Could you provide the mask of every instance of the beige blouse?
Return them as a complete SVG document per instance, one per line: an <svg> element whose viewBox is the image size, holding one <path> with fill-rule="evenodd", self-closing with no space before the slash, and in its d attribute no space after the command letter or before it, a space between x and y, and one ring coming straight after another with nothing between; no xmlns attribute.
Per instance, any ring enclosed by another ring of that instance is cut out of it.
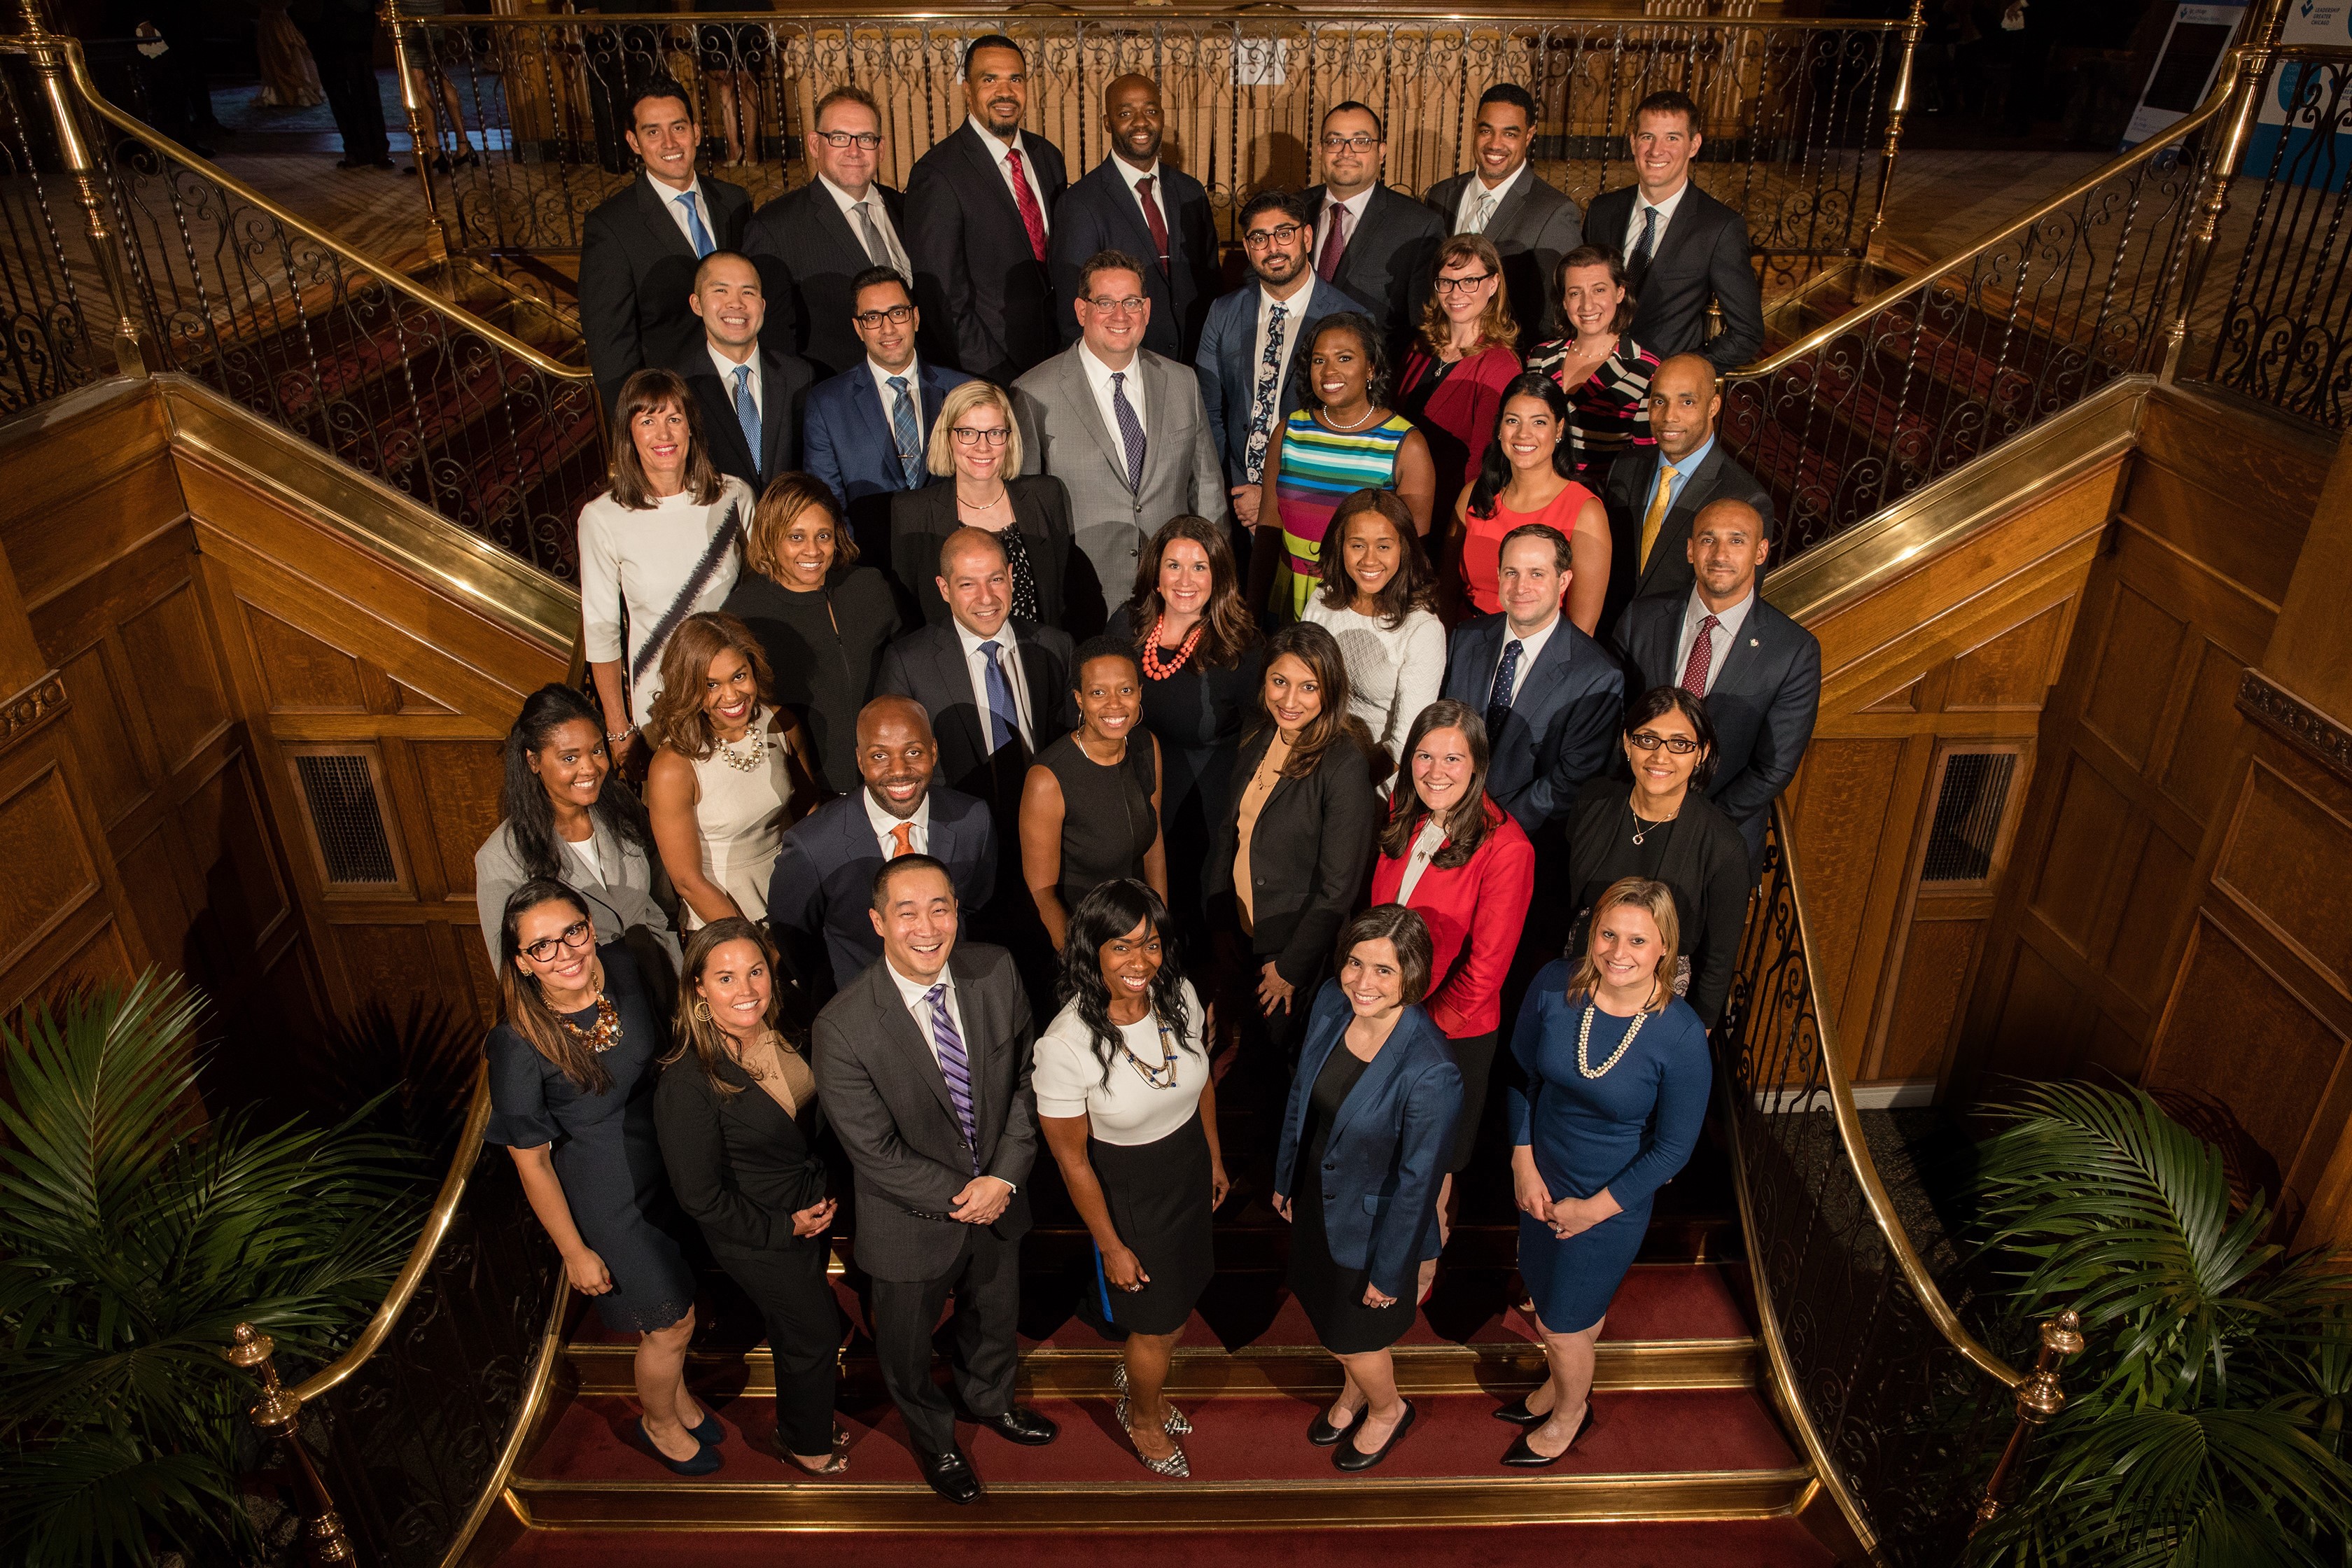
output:
<svg viewBox="0 0 2352 1568"><path fill-rule="evenodd" d="M811 1065L805 1056L793 1049L776 1033L771 1032L768 1039L772 1046L779 1071L772 1077L756 1078L752 1080L794 1116L815 1100L816 1087Z"/></svg>
<svg viewBox="0 0 2352 1568"><path fill-rule="evenodd" d="M1238 820L1238 847L1234 870L1234 886L1245 935L1255 928L1250 863L1252 840L1257 816L1279 781L1292 748L1289 741L1277 731L1240 799Z"/></svg>

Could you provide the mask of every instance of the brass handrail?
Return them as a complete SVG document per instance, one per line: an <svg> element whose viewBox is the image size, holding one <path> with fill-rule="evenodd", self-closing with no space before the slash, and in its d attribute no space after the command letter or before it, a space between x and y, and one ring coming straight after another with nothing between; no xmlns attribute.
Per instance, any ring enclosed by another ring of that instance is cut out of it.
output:
<svg viewBox="0 0 2352 1568"><path fill-rule="evenodd" d="M69 79L87 108L113 127L194 170L262 212L288 231L332 253L344 265L372 278L477 335L499 351L519 357L544 374L562 380L588 382L592 374L587 369L563 363L362 253L301 218L242 181L116 106L104 97L89 76L80 42L62 36L56 40L65 50ZM5 41L0 47L16 52Z"/></svg>
<svg viewBox="0 0 2352 1568"><path fill-rule="evenodd" d="M1624 26L1688 31L1701 29L1901 32L1907 25L1905 19L1577 14L1573 9L1548 12L1534 8L1475 16L1436 7L1384 8L1366 15L1360 5L1342 4L1323 7L1309 4L1269 11L1249 6L1156 6L1071 5L1051 15L1018 14L1010 19L1024 21L1161 22L1178 16L1189 21L1231 20L1236 24L1359 21L1369 26L1424 22L1496 28L1528 24ZM471 15L400 15L402 24L445 28L669 26L690 27L708 23L763 23L788 26L797 20L880 20L894 23L1000 23L1009 18L1002 5L979 5L970 11L891 8L836 0L801 1L788 15L775 11Z"/></svg>

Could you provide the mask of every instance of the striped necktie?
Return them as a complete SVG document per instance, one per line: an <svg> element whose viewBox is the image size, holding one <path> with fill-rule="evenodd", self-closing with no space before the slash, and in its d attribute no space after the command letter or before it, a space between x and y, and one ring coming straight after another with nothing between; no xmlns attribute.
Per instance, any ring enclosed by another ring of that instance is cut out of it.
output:
<svg viewBox="0 0 2352 1568"><path fill-rule="evenodd" d="M933 986L925 994L931 1010L933 1035L939 1061L963 1137L971 1152L972 1172L977 1177L980 1168L975 1111L969 1061L964 1045L946 1005L947 985L943 983Z"/></svg>

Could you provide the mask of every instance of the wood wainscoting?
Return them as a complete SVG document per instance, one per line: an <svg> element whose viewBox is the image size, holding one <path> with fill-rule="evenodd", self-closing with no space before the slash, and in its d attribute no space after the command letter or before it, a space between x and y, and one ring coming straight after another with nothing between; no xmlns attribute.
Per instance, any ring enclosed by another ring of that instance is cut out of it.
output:
<svg viewBox="0 0 2352 1568"><path fill-rule="evenodd" d="M0 1009L79 977L122 978L152 963L184 971L213 998L231 1092L278 1088L293 1051L341 1021L459 999L481 1021L490 1015L489 974L471 900L472 851L498 819L499 742L526 691L566 672L565 591L547 581L478 582L469 598L413 560L441 523L175 377L100 384L0 429L0 548L16 591L0 595L0 656L12 615L28 626L49 696L36 717L0 738L0 849L18 873L0 941Z"/></svg>

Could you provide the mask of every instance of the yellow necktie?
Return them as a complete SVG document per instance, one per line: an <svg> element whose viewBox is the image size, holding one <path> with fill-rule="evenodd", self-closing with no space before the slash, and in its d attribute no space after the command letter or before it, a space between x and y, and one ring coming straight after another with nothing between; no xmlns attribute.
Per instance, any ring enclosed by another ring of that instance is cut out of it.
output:
<svg viewBox="0 0 2352 1568"><path fill-rule="evenodd" d="M1644 570L1670 505L1672 482L1677 476L1677 469L1662 462L1655 492L1643 521L1636 571Z"/></svg>

